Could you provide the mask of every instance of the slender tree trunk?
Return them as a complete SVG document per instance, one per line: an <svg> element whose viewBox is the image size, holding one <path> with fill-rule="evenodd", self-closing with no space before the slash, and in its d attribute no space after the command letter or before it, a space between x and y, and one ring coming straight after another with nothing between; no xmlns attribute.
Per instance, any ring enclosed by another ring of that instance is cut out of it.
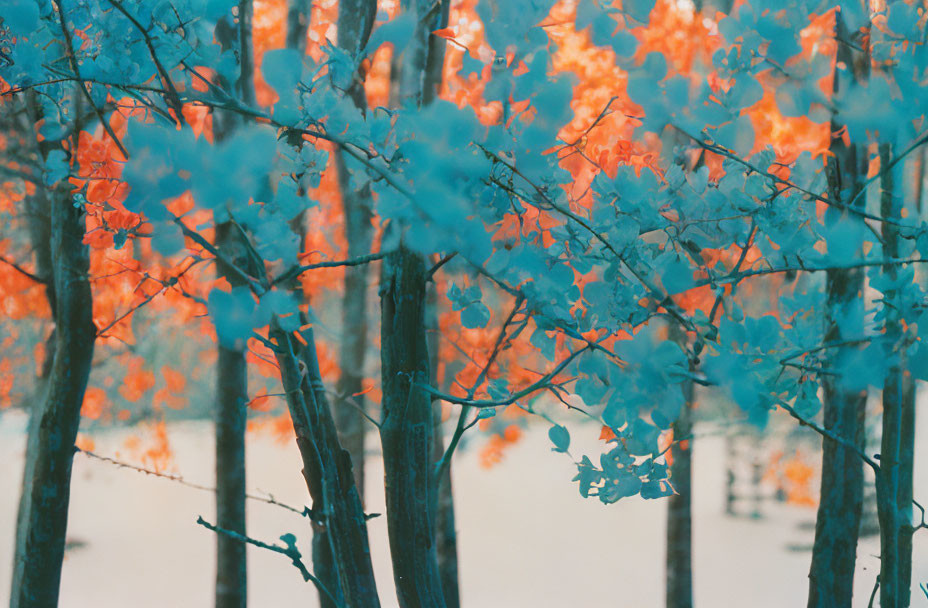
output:
<svg viewBox="0 0 928 608"><path fill-rule="evenodd" d="M286 48L298 50L305 55L308 31L311 21L311 14L312 2L309 0L289 0L287 20Z"/></svg>
<svg viewBox="0 0 928 608"><path fill-rule="evenodd" d="M690 380L683 384L684 404L680 415L673 425L673 440L679 442L672 449L671 480L675 493L668 499L666 562L666 608L693 608L692 579L692 437L692 409L694 402L694 385Z"/></svg>
<svg viewBox="0 0 928 608"><path fill-rule="evenodd" d="M22 555L25 549L26 519L28 512L31 492L30 488L39 447L39 425L46 397L47 381L51 371L55 351L56 337L54 328L46 341L46 353L42 368L36 379L36 386L31 401L28 405L27 439L24 463L24 471L17 514L16 537L14 548L14 555ZM27 198L25 202L28 219L28 229L35 258L36 275L46 281L45 285L46 295L53 319L56 312L56 303L52 268L50 207L48 193L44 188L37 188L35 195ZM29 122L21 127L27 135L39 119L33 93L26 92L28 101L23 107ZM29 136L25 137L31 144L36 158L45 158L37 142Z"/></svg>
<svg viewBox="0 0 928 608"><path fill-rule="evenodd" d="M245 460L245 434L247 418L247 367L243 350L219 346L217 370L217 388L218 404L215 423L216 441L216 495L217 525L244 535L246 527L245 512L246 479ZM217 562L215 596L216 608L244 608L247 604L247 571L246 544L219 533L217 537Z"/></svg>
<svg viewBox="0 0 928 608"><path fill-rule="evenodd" d="M430 382L429 359L425 331L426 268L423 257L401 246L383 260L381 284L382 320L381 348L383 399L383 418L380 431L383 446L388 527L395 581L400 606L404 608L443 607L444 601L438 569L430 494L434 467L430 445L432 441L432 408L430 395L419 386Z"/></svg>
<svg viewBox="0 0 928 608"><path fill-rule="evenodd" d="M318 365L312 328L307 328L302 334L308 345L302 348L292 334L282 330L275 320L269 336L277 345L276 355L303 465L303 472L312 501L314 525L325 527L336 574L335 582L328 578L330 574L316 570L316 575L338 599L350 608L375 608L380 606L371 562L365 515L353 477L351 458L339 443L332 414L326 399ZM335 590L331 585L337 581Z"/></svg>
<svg viewBox="0 0 928 608"><path fill-rule="evenodd" d="M914 463L917 386L912 374L907 372L904 376L903 409L901 421L900 446L900 476L898 504L903 508L905 513L910 513L914 498ZM900 567L900 577L903 606L907 606L911 601L912 571L912 531L905 531L900 542L900 552L903 557ZM916 153L916 160L914 171L917 179L913 193L915 218L922 217L922 203L925 174L925 151L921 150Z"/></svg>
<svg viewBox="0 0 928 608"><path fill-rule="evenodd" d="M215 413L216 487L216 502L217 524L221 528L246 535L246 483L245 432L247 424L248 372L244 344L218 345L217 380L217 401ZM215 607L220 608L244 608L247 604L247 545L219 533L216 548L217 559L215 591ZM251 0L239 0L238 15L234 21L222 20L217 26L216 36L223 47L234 49L239 60L239 81L232 84L246 105L254 102L251 31L253 10ZM215 246L239 268L247 269L251 266L246 245L238 227L229 222L217 225ZM217 142L229 136L239 126L240 118L228 111L214 116L214 135ZM245 284L235 272L219 262L217 270L234 288Z"/></svg>
<svg viewBox="0 0 928 608"><path fill-rule="evenodd" d="M437 482L437 502L435 512L435 533L438 565L443 594L447 608L460 608L459 574L456 523L451 476L451 466L448 465ZM436 402L433 408L433 417L435 449L433 449L436 465L444 451L444 444L441 432L441 406Z"/></svg>
<svg viewBox="0 0 928 608"><path fill-rule="evenodd" d="M34 463L26 470L31 474L24 484L26 494L22 508L22 545L15 558L11 597L11 608L44 607L57 605L66 534L72 462L82 403L91 367L96 330L92 320L92 296L87 274L89 269L89 251L83 240L85 230L83 209L72 204L67 192L55 192L51 201L51 250L55 300L55 346L54 359L48 380L46 398L35 426Z"/></svg>
<svg viewBox="0 0 928 608"><path fill-rule="evenodd" d="M424 257L407 249L400 236L400 245L383 260L380 289L381 303L381 359L383 402L383 418L380 430L384 459L388 530L397 594L401 608L445 608L435 542L435 489L433 454L433 415L430 395L419 386L431 381L425 322L427 274ZM448 0L436 4L427 0L403 0L401 7L416 17L415 30L401 57L394 61L397 96L392 101L399 106L420 106L433 98L441 72L435 65L441 61L435 50L441 48L430 33L439 28L446 13ZM395 230L402 230L403 226L391 226Z"/></svg>
<svg viewBox="0 0 928 608"><path fill-rule="evenodd" d="M910 602L912 534L911 518L912 504L912 470L914 446L914 383L906 367L905 355L907 336L903 328L904 311L900 292L897 286L884 291L886 356L891 363L885 377L883 391L883 412L879 475L877 479L877 502L881 536L880 605L884 608L907 607ZM900 219L902 207L898 189L898 168L882 174L881 215L885 218ZM894 225L883 223L884 256L895 259L900 253L900 234ZM891 143L880 144L881 167L887 167L894 157ZM895 282L898 278L898 268L894 265L887 265L882 269L888 281Z"/></svg>
<svg viewBox="0 0 928 608"><path fill-rule="evenodd" d="M365 482L365 434L367 421L364 417L363 374L367 342L367 292L368 268L363 265L356 267L346 267L342 300L342 332L339 356L340 377L336 385L336 399L332 413L341 445L350 461L358 494L363 507ZM336 168L343 200L348 258L370 253L372 234L369 187L365 185L358 190L353 187L345 159L339 150L335 152ZM338 8L338 45L353 55L360 51L368 40L376 14L376 0L340 0ZM329 586L339 586L328 530L325 525L314 523L313 550L313 561L317 576ZM363 113L366 106L360 72L346 94ZM294 21L294 6L305 4L305 0L294 0L290 16L291 33L288 38L297 38L292 33ZM321 608L335 608L333 601L324 593L320 593ZM298 24L305 40L305 29L309 22L309 14L306 13L305 23ZM321 395L325 403L329 402Z"/></svg>
<svg viewBox="0 0 928 608"><path fill-rule="evenodd" d="M365 438L367 421L364 416L365 400L363 393L364 364L367 346L368 265L345 267L344 290L342 298L342 332L339 362L340 376L336 387L337 397L334 414L341 443L351 456L356 483L363 502L365 482ZM345 233L349 259L370 253L373 235L370 187L368 183L354 184L345 154L337 153L336 161L345 219ZM367 44L376 15L376 0L340 0L338 18L338 46L351 54L357 54ZM367 108L363 84L363 76L359 71L347 93L361 113Z"/></svg>
<svg viewBox="0 0 928 608"><path fill-rule="evenodd" d="M435 480L435 528L438 566L446 608L460 608L459 575L456 522L450 462L440 477ZM446 40L434 36L429 36L429 51L423 95L423 105L427 105L437 98L442 81ZM437 314L437 294L434 284L430 284L428 295L429 301L429 325L433 332L434 340L430 342L433 381L437 382L437 374L440 331ZM434 400L433 405L433 446L434 462L438 463L444 452L440 401ZM450 2L446 0L441 3L436 29L447 28L450 14Z"/></svg>
<svg viewBox="0 0 928 608"><path fill-rule="evenodd" d="M851 605L863 495L863 463L858 453L824 437L820 500L818 509L811 567L808 608ZM853 313L853 308L861 306L865 275L860 269L828 271L826 279L826 321L824 343L835 343L863 335L863 326L851 327L847 320ZM866 392L848 388L844 376L822 375L824 402L824 427L862 449L866 446L864 424ZM845 146L840 136L833 136L828 171L829 197L838 201L850 200L860 189L867 172L867 155L858 145ZM855 58L848 45L838 45L839 59L852 73L847 75L836 70L834 81L835 91L850 84L850 79L863 80L866 76L869 54L860 52ZM851 354L854 347L836 347L828 350L829 360L826 367L840 370L842 361ZM849 35L839 12L836 17L836 35L848 39ZM832 133L837 133L841 126L832 121Z"/></svg>
<svg viewBox="0 0 928 608"><path fill-rule="evenodd" d="M369 270L367 265L345 267L344 290L342 298L342 331L339 361L340 376L336 386L337 399L335 403L334 414L342 444L351 456L354 467L355 480L363 501L365 478L365 441L367 421L363 414L365 404L363 380L366 351L368 347L367 331L368 277ZM338 154L338 168L342 185L348 247L348 257L352 258L370 253L372 238L370 203L370 190L366 185L359 191L353 191L344 158Z"/></svg>
<svg viewBox="0 0 928 608"><path fill-rule="evenodd" d="M912 509L914 497L914 462L916 405L915 407L916 388L915 381L909 369L904 369L903 374L902 399L901 403L899 465L899 486L897 494L897 504L902 515L899 546L900 558L899 574L900 606L906 607L911 604L913 540Z"/></svg>
<svg viewBox="0 0 928 608"><path fill-rule="evenodd" d="M450 462L440 477L433 476L435 486L432 491L436 502L434 509L435 517L435 534L439 574L447 608L460 608L456 523ZM441 335L438 319L438 295L434 282L429 282L427 294L427 325L429 333L430 373L433 386L440 386L438 377L440 342ZM432 401L433 433L433 442L432 446L433 464L437 466L445 452L441 401L435 397ZM450 380L450 374L446 374L441 390L446 391Z"/></svg>

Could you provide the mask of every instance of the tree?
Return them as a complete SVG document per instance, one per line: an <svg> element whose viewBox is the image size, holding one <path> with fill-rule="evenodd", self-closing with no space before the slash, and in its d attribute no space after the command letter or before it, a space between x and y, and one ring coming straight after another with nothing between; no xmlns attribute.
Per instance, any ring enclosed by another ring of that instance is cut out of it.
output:
<svg viewBox="0 0 928 608"><path fill-rule="evenodd" d="M73 204L64 184L57 177L50 177L52 187L39 202L48 214L49 259L45 277L55 325L53 359L45 385L43 402L31 415L27 460L17 524L17 537L11 605L19 607L57 605L67 519L73 447L76 438L84 394L88 379L96 334L92 319L93 306L88 278L89 260L88 248L84 243L83 208ZM44 163L67 164L65 152L50 146L39 146ZM65 33L72 68L76 69L69 36ZM75 91L74 103L79 109L83 93ZM45 266L40 248L38 256L40 267ZM38 110L34 105L29 112L36 119ZM71 143L76 148L76 135Z"/></svg>
<svg viewBox="0 0 928 608"><path fill-rule="evenodd" d="M865 425L866 390L848 386L844 376L823 376L824 427L849 440L857 450L844 447L834 440L823 438L823 456L821 490L810 574L809 606L824 606L836 601L847 605L851 602L863 497L863 463L858 454L865 446ZM863 305L864 278L863 269L837 269L826 273L826 302L824 344L836 345L829 352L828 368L837 368L860 347L855 341L864 331L860 309ZM846 143L837 136L843 126L833 117L830 127L832 138L828 171L828 198L846 206L861 194L867 170L865 153L860 145ZM861 83L867 78L869 56L864 52L856 53L847 43L837 46L836 58L845 68L839 73L837 66L833 77L835 94L839 94L853 82ZM842 14L835 12L835 39L848 39L850 35ZM827 212L833 226L853 221L846 212L837 209Z"/></svg>
<svg viewBox="0 0 928 608"><path fill-rule="evenodd" d="M248 375L244 340L219 344L216 379L216 525L242 535L246 535L246 500L245 433L247 421ZM245 103L254 103L255 97L253 82L253 52L251 36L253 5L252 0L243 0L237 3L237 18L227 17L216 23L216 37L225 52L235 56L238 73L229 78L221 78L217 84L227 90L235 90ZM216 608L244 608L247 604L247 558L245 545L225 535L217 535ZM235 216L230 214L226 221L216 226L215 246L231 264L219 260L217 271L234 288L244 288L246 283L231 267L243 268L254 274L253 261L249 259L248 245ZM214 138L219 143L232 134L241 121L237 114L222 111L214 117Z"/></svg>
<svg viewBox="0 0 928 608"><path fill-rule="evenodd" d="M810 604L850 599L863 465L877 473L884 553L881 578L883 605L904 605L911 532L911 392L928 353L914 332L925 313L912 267L925 262L926 228L904 215L896 186L904 159L923 146L924 30L914 9L901 3L878 15L859 5L790 1L775 10L759 1L743 3L710 21L665 1L556 3L552 0L402 3L398 14L378 19L372 3L344 3L313 22L307 53L296 11L275 46L255 35L254 98L243 36L236 56L213 42L213 29L237 13L239 30L248 33L246 4L184 0L163 11L137 0L95 0L70 7L17 0L2 14L10 43L0 74L11 97L36 88L53 100L74 89L91 103L100 136L120 153L120 200L108 195L85 207L124 204L127 216L96 218L103 234L142 236L160 254L216 264L225 280L181 291L168 278L138 304L175 291L205 309L221 349L233 350L275 377L263 390L284 398L302 460L314 534L313 571L304 565L292 534L273 546L220 523L199 522L230 542L251 544L285 555L331 605L378 606L362 496L363 445L344 427L362 422L363 361L375 346L364 325L367 265L380 264L380 422L376 422L385 460L386 517L399 602L404 606L456 605L457 598L437 551L449 529L437 521L452 460L468 430L483 427L494 450L513 441L525 419L544 421L554 450L575 462L580 495L611 504L630 496L671 499L670 548L681 547L668 572L668 602L688 603L688 443L694 390L738 405L733 418L762 428L771 416L789 416L823 437L823 489L810 582ZM884 391L883 445L879 459L867 455L860 436L863 391ZM342 343L333 410L330 405L325 337L327 301L340 301ZM579 454L570 432L577 418L603 428L601 454ZM327 179L340 190L344 214L310 213L318 185ZM437 448L435 401L452 408L455 430L444 450ZM73 138L52 100L42 132ZM455 31L455 9L480 22L480 36ZM332 222L344 236L344 248L318 248ZM876 145L883 152L879 168L864 168L865 153ZM879 212L866 199L878 180L884 192ZM312 292L324 275L335 296ZM67 37L80 37L80 47L62 56ZM883 294L878 303L862 297L865 287ZM337 44L321 36L336 21ZM438 319L435 340L427 334L433 314ZM239 410L248 390L236 383ZM890 104L915 99L900 112Z"/></svg>

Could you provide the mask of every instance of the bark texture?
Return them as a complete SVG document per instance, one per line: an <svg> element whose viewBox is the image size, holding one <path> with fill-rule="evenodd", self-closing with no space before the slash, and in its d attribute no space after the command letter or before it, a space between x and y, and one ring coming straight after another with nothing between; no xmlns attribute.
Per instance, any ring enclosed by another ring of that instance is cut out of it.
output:
<svg viewBox="0 0 928 608"><path fill-rule="evenodd" d="M863 495L863 462L858 453L824 437L821 488L810 572L808 608L851 605ZM856 307L862 306L864 275L860 269L828 271L826 279L826 303L824 343L837 343L863 335L863 327L853 327L848 321ZM862 450L865 446L865 430L864 423L866 392L848 387L847 379L842 376L822 375L824 402L824 427ZM867 174L866 152L855 145L845 145L840 135L832 139L828 170L829 198L841 202L853 200ZM848 72L835 71L834 91L866 78L870 55L863 52L854 56L848 45L838 45L839 61L844 63ZM844 346L829 349L826 368L841 369L843 360L850 355L854 346ZM836 36L849 38L840 13L837 17ZM837 132L842 126L832 120L832 133Z"/></svg>
<svg viewBox="0 0 928 608"><path fill-rule="evenodd" d="M911 599L912 517L912 473L914 449L914 382L906 367L907 332L903 328L904 309L900 289L891 288L884 291L886 356L890 363L884 381L882 400L883 410L880 467L876 485L881 546L880 555L880 606L884 608L899 608L909 606ZM882 175L881 216L898 220L902 217L901 198L898 193L900 165ZM900 254L901 238L895 226L884 222L882 231L884 255L888 258L897 258ZM887 167L895 158L890 144L880 144L881 167ZM899 267L891 264L883 267L883 273L890 282L899 280Z"/></svg>
<svg viewBox="0 0 928 608"><path fill-rule="evenodd" d="M215 422L216 480L216 525L224 529L246 536L246 490L245 431L247 423L248 385L245 344L218 345ZM215 608L244 608L247 604L247 553L245 544L219 533L216 538L217 561L215 587ZM217 24L216 37L223 47L234 51L239 61L239 80L235 83L221 83L227 87L232 84L244 103L254 103L251 29L253 8L251 0L239 0L236 20L224 19ZM216 228L216 247L238 268L248 270L252 265L244 235L239 227L230 222L224 222ZM241 118L232 112L219 112L214 117L214 135L217 142L231 135L241 122ZM235 288L245 284L239 275L220 261L217 265L218 272Z"/></svg>
<svg viewBox="0 0 928 608"><path fill-rule="evenodd" d="M216 494L217 526L245 535L246 497L245 436L247 417L247 367L243 351L219 346L217 373L217 403L215 424L216 444ZM246 544L223 534L217 534L217 562L215 596L216 608L244 608L247 604L247 571Z"/></svg>
<svg viewBox="0 0 928 608"><path fill-rule="evenodd" d="M302 347L292 334L281 329L275 320L270 335L277 345L276 357L281 370L281 377L303 464L303 472L312 501L314 527L321 527L325 530L333 561L334 577L316 567L316 575L336 598L350 608L373 608L380 606L370 555L365 515L353 477L351 457L340 445L331 411L327 402L317 360L312 328L304 329L303 336L309 346Z"/></svg>
<svg viewBox="0 0 928 608"><path fill-rule="evenodd" d="M447 608L458 608L460 604L459 573L456 523L451 474L451 462L436 481L435 512L435 534L439 572L444 596ZM446 40L430 35L422 104L427 105L437 98L442 81ZM431 283L429 303L431 310L429 314L430 326L435 337L434 347L431 343L433 361L432 378L437 382L437 362L440 333L437 320L437 295ZM435 443L433 450L435 463L440 460L444 452L444 445L441 421L441 406L436 400L433 404L433 436ZM451 2L447 0L443 0L440 4L436 29L447 28L449 19Z"/></svg>
<svg viewBox="0 0 928 608"><path fill-rule="evenodd" d="M460 600L456 526L451 473L451 462L437 475L433 475L433 490L435 525L435 536L439 573L444 597L447 608L459 608ZM450 382L450 374L446 374L440 385L438 376L440 344L441 337L438 319L438 296L434 281L427 286L427 312L428 344L430 356L430 373L433 386L441 386L442 392L447 392ZM437 467L445 452L441 401L435 397L432 401L433 432L432 455L433 465Z"/></svg>
<svg viewBox="0 0 928 608"><path fill-rule="evenodd" d="M367 421L364 416L365 403L363 382L366 350L368 346L368 328L367 317L369 269L367 265L345 267L344 288L342 299L342 332L339 359L340 376L336 386L337 398L334 404L334 415L341 443L351 457L357 486L363 502L365 483L365 438ZM366 183L358 184L352 181L348 158L339 152L336 156L337 169L343 204L348 258L370 254L373 236L370 186ZM341 0L338 9L338 46L352 54L356 54L367 44L376 15L376 0ZM361 112L365 112L367 107L361 75L359 71L346 93Z"/></svg>
<svg viewBox="0 0 928 608"><path fill-rule="evenodd" d="M442 607L444 603L435 547L430 487L432 483L432 408L430 395L420 387L430 382L429 359L425 329L426 268L422 257L401 246L383 260L381 283L381 344L383 411L380 433L383 446L388 529L398 601L403 608Z"/></svg>
<svg viewBox="0 0 928 608"><path fill-rule="evenodd" d="M50 224L52 276L55 296L54 317L56 325L54 358L47 382L47 393L32 430L36 434L28 440L33 447L27 467L20 518L22 527L15 556L10 608L45 607L57 605L66 534L72 463L83 398L90 372L96 331L92 319L92 297L88 278L89 256L87 246L82 243L85 229L83 209L74 206L65 190L51 196Z"/></svg>
<svg viewBox="0 0 928 608"><path fill-rule="evenodd" d="M672 448L671 480L675 493L668 498L666 565L666 608L693 608L692 573L692 445L692 409L694 401L694 384L690 381L683 383L684 405L680 415L673 425L673 439L681 441Z"/></svg>
<svg viewBox="0 0 928 608"><path fill-rule="evenodd" d="M383 448L388 529L397 595L401 608L445 608L435 541L435 489L433 454L433 415L430 395L420 387L432 381L426 333L426 284L428 279L423 256L408 249L403 243L404 236L398 235L399 246L383 260L380 288L381 306L381 364L383 397L380 435ZM431 33L440 27L447 14L449 1L403 0L400 8L415 15L416 25L411 39L400 58L394 60L395 105L401 107L420 106L433 98L441 71L436 65L442 62L437 50L442 48ZM392 230L403 230L403 226L391 226Z"/></svg>
<svg viewBox="0 0 928 608"><path fill-rule="evenodd" d="M46 396L47 381L50 375L55 352L56 336L54 329L46 341L46 354L42 369L36 379L36 386L30 403L27 404L28 410L27 442L24 463L24 470L17 513L16 536L14 547L14 555L22 555L25 549L26 518L30 502L30 490L39 444L39 425ZM53 278L53 270L51 246L51 228L49 194L44 188L37 188L35 195L26 199L30 240L34 255L36 275L45 280L46 295L53 318L56 313L56 303ZM30 110L35 108L33 96L29 94L31 100L23 107L33 124L39 120L38 115ZM29 139L33 146L36 157L43 157L36 141ZM23 133L29 133L30 125L16 125L23 129Z"/></svg>

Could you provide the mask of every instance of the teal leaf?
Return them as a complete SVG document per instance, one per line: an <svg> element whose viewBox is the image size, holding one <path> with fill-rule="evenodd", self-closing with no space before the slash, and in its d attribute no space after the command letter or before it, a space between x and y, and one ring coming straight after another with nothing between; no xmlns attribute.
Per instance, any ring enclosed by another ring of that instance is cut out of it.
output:
<svg viewBox="0 0 928 608"><path fill-rule="evenodd" d="M551 451L566 453L570 444L570 436L568 431L564 426L558 425L554 425L549 429L548 434L549 438L555 446Z"/></svg>
<svg viewBox="0 0 928 608"><path fill-rule="evenodd" d="M461 313L461 320L464 327L469 329L482 328L486 326L490 319L491 315L489 308L480 301L465 307Z"/></svg>
<svg viewBox="0 0 928 608"><path fill-rule="evenodd" d="M217 335L221 344L231 348L240 348L251 334L253 327L253 317L255 310L255 301L247 287L236 287L230 293L214 288L209 294L207 307L216 329Z"/></svg>
<svg viewBox="0 0 928 608"><path fill-rule="evenodd" d="M64 150L59 149L55 149L48 153L45 163L45 183L50 186L66 178L69 174L69 165L67 160L67 156Z"/></svg>
<svg viewBox="0 0 928 608"><path fill-rule="evenodd" d="M388 43L392 45L394 56L398 56L407 46L415 31L416 23L416 18L413 12L407 10L376 29L370 37L363 53L368 55L374 52L383 44Z"/></svg>

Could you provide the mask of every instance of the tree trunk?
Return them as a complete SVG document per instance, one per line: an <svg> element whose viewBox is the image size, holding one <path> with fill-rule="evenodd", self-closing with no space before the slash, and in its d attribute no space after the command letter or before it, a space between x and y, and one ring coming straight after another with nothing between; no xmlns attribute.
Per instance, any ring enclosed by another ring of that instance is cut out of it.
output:
<svg viewBox="0 0 928 608"><path fill-rule="evenodd" d="M909 369L904 369L902 381L902 398L901 402L899 462L899 484L896 502L902 518L900 529L899 552L900 557L899 572L899 582L900 606L906 607L911 604L913 537L914 530L911 525L912 521L912 509L914 497L914 463L916 407L915 403L916 391L915 381Z"/></svg>
<svg viewBox="0 0 928 608"><path fill-rule="evenodd" d="M380 292L382 308L381 337L383 416L380 432L383 448L388 529L397 594L401 608L440 607L445 606L438 569L430 494L433 474L432 443L432 408L430 395L418 385L430 383L429 360L425 329L426 268L424 258L401 246L383 260Z"/></svg>
<svg viewBox="0 0 928 608"><path fill-rule="evenodd" d="M811 567L808 608L851 605L863 495L863 462L858 453L824 437L820 500L817 516ZM825 428L863 450L865 446L865 429L864 424L866 391L850 390L843 376L822 375ZM828 271L826 279L826 302L824 344L856 338L863 334L863 326L853 327L846 320L852 308L861 306L865 275L860 269ZM867 173L866 153L856 145L846 146L840 135L833 136L828 170L829 198L838 201L852 200L861 187ZM860 81L865 78L870 55L861 53L854 57L848 45L838 45L838 60L853 72L846 77ZM829 348L826 367L839 370L844 359L851 354L854 347ZM840 13L836 16L836 36L850 38ZM842 73L836 70L834 80L835 91L850 84ZM832 133L838 132L841 126L832 121ZM825 213L836 213L833 207Z"/></svg>
<svg viewBox="0 0 928 608"><path fill-rule="evenodd" d="M694 384L690 381L686 381L683 386L684 396L684 405L680 415L673 425L673 440L679 442L672 449L671 480L675 493L668 500L666 563L666 608L693 608L692 579L692 432L692 409L694 401Z"/></svg>
<svg viewBox="0 0 928 608"><path fill-rule="evenodd" d="M311 21L311 12L312 4L310 0L289 0L287 21L286 48L298 50L301 54L305 54L308 31Z"/></svg>
<svg viewBox="0 0 928 608"><path fill-rule="evenodd" d="M31 401L28 405L27 439L24 463L24 471L17 514L16 537L14 548L14 555L22 555L25 549L25 537L27 528L25 522L29 507L31 481L33 477L37 454L39 447L39 424L46 396L47 381L50 374L55 352L56 336L54 328L46 341L46 353L42 368L36 379L36 386ZM46 190L40 187L36 189L35 195L27 198L25 202L28 216L28 227L32 248L35 255L35 263L36 275L46 281L45 285L46 295L53 319L56 312L56 304L52 265L50 205ZM23 132L27 133L39 119L34 100L34 94L27 92L29 101L23 105L31 124L23 125ZM33 144L35 155L39 158L44 157L36 141L29 139Z"/></svg>
<svg viewBox="0 0 928 608"><path fill-rule="evenodd" d="M380 430L384 459L388 529L397 595L401 608L445 607L435 543L435 484L433 460L433 415L430 395L417 385L431 382L426 330L426 268L423 256L406 248L400 236L400 245L383 260L380 289L381 303L381 362L383 401L383 418ZM431 33L446 24L450 1L444 0L437 4L428 0L403 0L401 7L416 17L415 31L400 58L394 58L396 94L391 101L397 107L419 106L432 100L440 82L443 45ZM402 230L403 226L390 226L394 230Z"/></svg>
<svg viewBox="0 0 928 608"><path fill-rule="evenodd" d="M877 501L881 540L880 605L884 608L907 607L910 602L912 535L911 517L913 492L912 475L914 444L914 382L906 367L905 352L909 338L903 328L904 310L899 288L893 287L884 291L885 321L885 350L887 359L891 362L884 381L882 404L883 410L880 469L877 481ZM901 198L897 191L900 165L882 175L881 214L883 218L901 219ZM894 225L883 223L884 257L897 258L900 254L900 234ZM894 157L891 143L880 144L881 167L887 167ZM895 282L898 277L898 267L892 264L884 266L883 271L888 281Z"/></svg>
<svg viewBox="0 0 928 608"><path fill-rule="evenodd" d="M909 514L914 498L914 462L917 388L915 380L909 372L904 377L903 409L901 421L900 454L900 489L898 502ZM911 601L912 569L912 531L903 534L900 544L900 549L903 559L900 568L900 579L902 583L902 591L903 606L909 605ZM925 151L922 149L917 152L914 172L917 177L913 195L915 218L922 218L922 203L925 174Z"/></svg>
<svg viewBox="0 0 928 608"><path fill-rule="evenodd" d="M447 608L460 608L456 523L451 476L451 463L449 462L440 477L433 475L433 489L435 524L435 535L439 574ZM429 334L428 344L430 356L430 374L433 386L439 386L438 371L441 334L438 319L438 295L434 282L429 282L427 294L427 326ZM435 397L432 401L433 433L432 458L434 467L441 461L445 451L441 401ZM446 391L450 382L450 374L446 374L441 390Z"/></svg>
<svg viewBox="0 0 928 608"><path fill-rule="evenodd" d="M442 589L447 608L460 608L459 575L456 522L450 464L444 469L441 478L437 479L437 494L435 514L435 532L438 566ZM436 456L434 463L438 462L444 451L444 444L441 432L441 407L437 402L433 409L434 438L436 447L433 451Z"/></svg>
<svg viewBox="0 0 928 608"><path fill-rule="evenodd" d="M343 447L348 451L354 465L355 480L363 502L365 478L365 441L367 421L363 414L365 403L363 382L365 358L367 347L368 264L345 267L344 290L342 297L342 332L339 359L340 376L336 386L335 419ZM359 192L352 189L343 155L338 155L338 169L342 186L349 258L369 254L372 243L372 234L369 187L363 186Z"/></svg>
<svg viewBox="0 0 928 608"><path fill-rule="evenodd" d="M245 535L246 498L245 435L247 417L247 368L243 350L219 347L217 373L217 390L218 400L215 423L216 441L216 494L217 526ZM247 604L247 573L246 544L220 533L217 537L217 562L215 596L216 608L244 608Z"/></svg>
<svg viewBox="0 0 928 608"><path fill-rule="evenodd" d="M33 462L27 465L28 478L24 480L24 500L22 506L22 546L17 548L11 594L11 608L45 607L57 605L67 524L71 471L75 442L80 420L80 411L91 367L96 330L92 318L93 301L88 276L90 251L82 242L85 233L83 208L74 206L66 192L60 192L51 200L51 248L55 301L55 352L51 371L47 381L47 394L35 427Z"/></svg>
<svg viewBox="0 0 928 608"><path fill-rule="evenodd" d="M272 324L270 336L277 345L276 355L303 465L303 472L312 501L314 527L325 527L337 579L330 579L316 567L316 575L333 595L350 608L375 608L380 606L371 561L365 515L354 480L350 456L339 443L332 414L326 399L318 365L312 327L301 332L308 346L302 348L292 334L282 330L275 320Z"/></svg>
<svg viewBox="0 0 928 608"><path fill-rule="evenodd" d="M217 401L215 413L216 487L217 526L246 536L246 485L245 432L247 424L248 372L244 344L218 345L217 378ZM222 534L217 535L215 601L216 608L244 608L247 604L247 556L246 545ZM237 20L220 20L216 28L216 38L225 49L234 49L239 62L239 80L235 83L222 82L223 86L233 88L247 105L254 103L251 29L253 8L251 0L239 0ZM239 228L229 221L216 227L216 247L239 268L248 270L250 266L247 247ZM231 135L241 122L240 117L231 112L220 112L214 118L214 135L217 143ZM235 287L246 284L238 275L220 261L217 265L218 274Z"/></svg>
<svg viewBox="0 0 928 608"><path fill-rule="evenodd" d="M337 397L334 414L341 443L351 457L357 487L363 502L365 482L365 438L367 421L364 416L365 400L363 394L364 365L367 346L367 319L368 265L345 266L344 289L342 300L342 331L339 361L340 376L336 388ZM370 254L373 236L370 186L366 183L353 184L348 166L350 161L341 152L336 157L337 169L343 204L348 258ZM376 0L340 0L338 8L338 46L354 56L367 44L376 15ZM358 72L347 94L362 113L366 111L366 101L361 73Z"/></svg>

